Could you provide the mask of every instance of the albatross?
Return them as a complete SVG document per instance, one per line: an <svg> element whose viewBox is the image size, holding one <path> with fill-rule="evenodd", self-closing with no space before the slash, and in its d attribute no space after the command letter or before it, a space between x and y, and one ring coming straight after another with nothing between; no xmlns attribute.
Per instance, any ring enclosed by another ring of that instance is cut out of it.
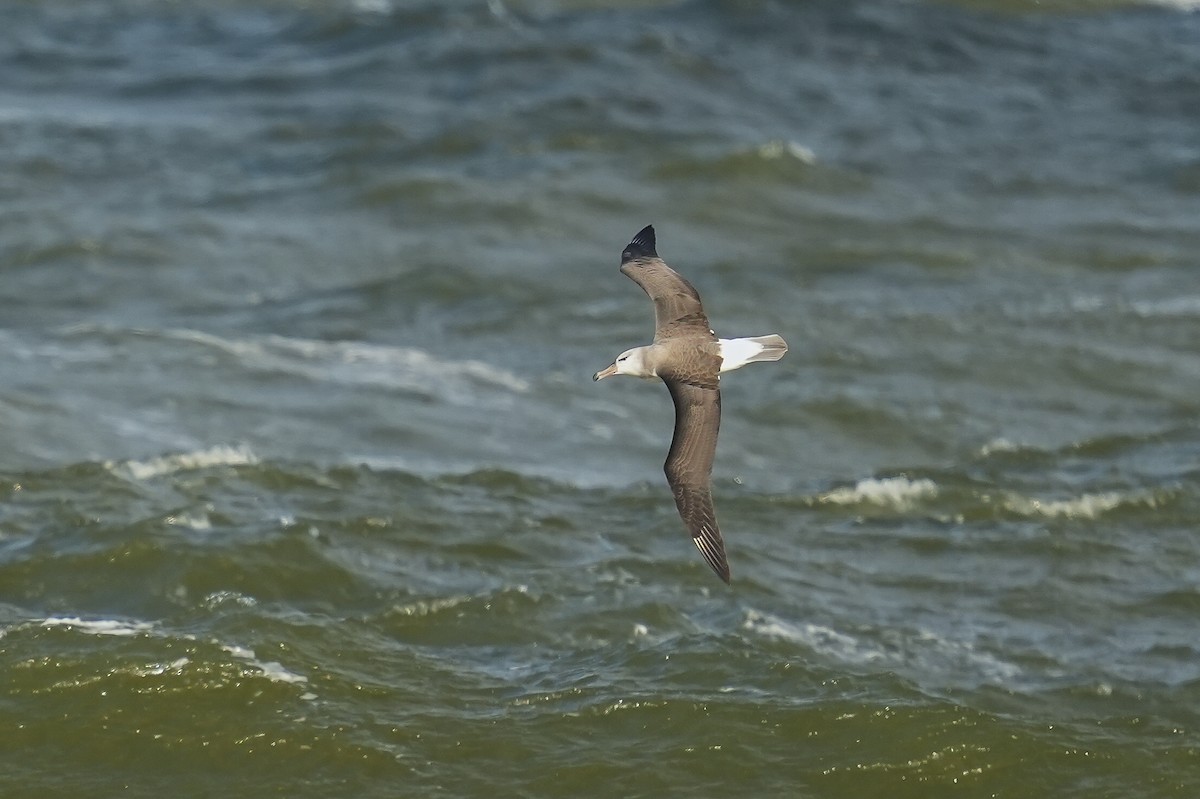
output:
<svg viewBox="0 0 1200 799"><path fill-rule="evenodd" d="M648 379L661 378L670 392L676 411L673 439L663 467L680 515L692 539L708 564L724 582L730 583L730 571L722 536L715 515L711 492L711 476L721 415L720 375L756 361L779 361L789 349L779 334L721 340L710 327L696 288L658 257L653 226L645 226L622 252L620 271L640 286L652 301L655 309L655 334L652 344L623 351L611 365L593 375L595 382L614 375L629 375Z"/></svg>

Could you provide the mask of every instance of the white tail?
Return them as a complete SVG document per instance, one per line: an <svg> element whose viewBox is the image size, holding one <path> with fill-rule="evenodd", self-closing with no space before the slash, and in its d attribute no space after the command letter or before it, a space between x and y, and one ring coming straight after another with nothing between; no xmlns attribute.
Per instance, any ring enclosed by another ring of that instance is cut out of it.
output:
<svg viewBox="0 0 1200 799"><path fill-rule="evenodd" d="M721 372L731 371L753 362L780 360L788 350L788 346L782 337L776 334L763 336L732 339L719 339L722 361Z"/></svg>

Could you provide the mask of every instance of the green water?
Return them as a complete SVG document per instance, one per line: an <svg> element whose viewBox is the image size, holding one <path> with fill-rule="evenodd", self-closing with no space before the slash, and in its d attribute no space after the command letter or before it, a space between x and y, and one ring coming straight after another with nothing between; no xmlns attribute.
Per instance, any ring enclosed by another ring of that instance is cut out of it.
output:
<svg viewBox="0 0 1200 799"><path fill-rule="evenodd" d="M562 3L225 2L203 7L148 0L0 2L0 796L430 796L1193 797L1200 791L1200 542L1200 354L1199 15L1185 4L792 2ZM661 472L673 411L662 385L590 376L652 333L651 304L617 269L620 249L646 223L656 225L659 253L697 286L720 336L781 333L792 347L785 359L727 375L713 489L734 579L716 580L685 536Z"/></svg>

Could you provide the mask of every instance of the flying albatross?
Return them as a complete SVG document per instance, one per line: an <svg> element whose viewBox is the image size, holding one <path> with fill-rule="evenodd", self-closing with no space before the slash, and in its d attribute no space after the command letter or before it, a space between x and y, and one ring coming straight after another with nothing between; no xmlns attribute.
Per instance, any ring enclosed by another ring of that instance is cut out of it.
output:
<svg viewBox="0 0 1200 799"><path fill-rule="evenodd" d="M711 475L721 415L720 374L757 361L778 361L788 350L786 342L778 335L720 340L711 329L696 288L658 257L653 225L640 231L622 253L620 271L638 284L655 304L655 336L652 344L627 350L617 357L614 363L594 375L594 381L621 374L645 378L661 377L670 392L676 411L674 431L664 470L680 514L693 541L709 565L725 583L731 579L723 540L716 521L711 492Z"/></svg>

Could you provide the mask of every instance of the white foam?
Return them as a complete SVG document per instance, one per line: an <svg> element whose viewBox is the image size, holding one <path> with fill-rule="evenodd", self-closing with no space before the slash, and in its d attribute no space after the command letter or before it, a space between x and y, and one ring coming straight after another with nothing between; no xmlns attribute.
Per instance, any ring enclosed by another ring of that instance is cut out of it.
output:
<svg viewBox="0 0 1200 799"><path fill-rule="evenodd" d="M444 611L472 601L472 597L468 595L457 595L429 600L419 600L406 605L394 605L391 610L392 613L412 617L424 617Z"/></svg>
<svg viewBox="0 0 1200 799"><path fill-rule="evenodd" d="M108 461L104 466L115 473L138 480L143 480L185 471L223 466L254 465L260 461L249 448L244 446L233 447L225 445L217 445L204 450L170 455L144 460L132 460L120 462Z"/></svg>
<svg viewBox="0 0 1200 799"><path fill-rule="evenodd" d="M1102 312L1132 313L1142 318L1183 317L1200 316L1200 295L1187 294L1158 298L1136 299L1115 298L1098 295L1076 295L1064 298L1056 297L1046 298L1032 306L1019 305L1005 306L1010 313L1024 317L1034 314L1041 316L1057 316L1067 313L1092 314ZM1200 9L1200 0L1191 0L1193 7Z"/></svg>
<svg viewBox="0 0 1200 799"><path fill-rule="evenodd" d="M1194 11L1200 9L1200 0L1148 0L1152 4L1177 9L1183 11Z"/></svg>
<svg viewBox="0 0 1200 799"><path fill-rule="evenodd" d="M307 677L290 671L277 662L259 660L252 649L233 645L223 645L216 642L226 652L256 669L265 677L271 681L290 684L303 684L308 682Z"/></svg>
<svg viewBox="0 0 1200 799"><path fill-rule="evenodd" d="M1156 300L1140 300L1131 302L1131 306L1138 315L1144 317L1183 317L1200 316L1200 295L1185 295ZM1200 8L1200 0L1195 0L1195 7Z"/></svg>
<svg viewBox="0 0 1200 799"><path fill-rule="evenodd" d="M304 684L308 682L307 676L297 674L288 670L279 663L275 661L258 661L256 660L251 662L262 671L263 676L272 681L290 684Z"/></svg>
<svg viewBox="0 0 1200 799"><path fill-rule="evenodd" d="M165 520L168 525L183 527L196 531L207 531L212 529L211 521L206 513L201 512L197 514L185 513L167 516Z"/></svg>
<svg viewBox="0 0 1200 799"><path fill-rule="evenodd" d="M367 15L386 15L394 11L392 3L388 0L353 0L352 5L354 10L359 13Z"/></svg>
<svg viewBox="0 0 1200 799"><path fill-rule="evenodd" d="M215 608L224 605L231 604L244 607L252 607L257 605L258 601L253 597L235 591L225 590L209 593L203 600L206 607Z"/></svg>
<svg viewBox="0 0 1200 799"><path fill-rule="evenodd" d="M765 614L749 611L743 623L742 628L759 635L800 645L817 653L840 661L860 665L888 660L887 653L864 644L857 639L824 626L810 623L796 624Z"/></svg>
<svg viewBox="0 0 1200 799"><path fill-rule="evenodd" d="M186 657L181 657L169 663L153 663L135 670L133 672L139 676L160 676L168 672L179 672L190 663L190 659Z"/></svg>
<svg viewBox="0 0 1200 799"><path fill-rule="evenodd" d="M518 392L529 391L528 383L514 374L477 360L442 360L418 348L383 346L359 342L306 340L271 336L265 339L266 348L298 354L309 360L330 360L344 364L389 367L414 372L418 374L470 378ZM360 370L356 373L340 375L352 382L359 382L388 384L388 376L371 371L370 375Z"/></svg>
<svg viewBox="0 0 1200 799"><path fill-rule="evenodd" d="M893 477L891 478L872 478L859 481L855 486L838 488L820 495L818 499L822 503L847 505L860 504L869 504L901 510L908 510L919 500L930 499L937 496L938 490L933 480L925 479L912 480L906 477Z"/></svg>
<svg viewBox="0 0 1200 799"><path fill-rule="evenodd" d="M44 628L65 628L91 635L129 637L143 634L163 638L168 636L156 625L149 622L135 622L111 619L96 619L86 620L79 617L49 617L41 621L20 625L16 629L34 624ZM290 684L304 684L309 681L306 676L290 671L277 661L260 661L252 649L235 645L225 645L213 639L213 644L254 669L269 681ZM189 658L182 657L166 664L156 663L139 670L142 674L157 675L170 671L178 671L190 662ZM0 628L0 637L11 630ZM187 635L188 640L194 640L193 636ZM305 694L307 699L313 696Z"/></svg>
<svg viewBox="0 0 1200 799"><path fill-rule="evenodd" d="M757 152L759 156L767 160L774 160L784 158L791 158L807 165L813 165L818 161L814 151L803 145L790 140L772 140L758 147Z"/></svg>
<svg viewBox="0 0 1200 799"><path fill-rule="evenodd" d="M1010 495L1004 502L1005 507L1011 511L1022 515L1055 518L1059 517L1093 519L1128 502L1136 502L1147 503L1152 507L1157 503L1152 496L1125 494L1118 491L1092 494L1084 494L1076 498L1059 500L1045 500L1014 495Z"/></svg>
<svg viewBox="0 0 1200 799"><path fill-rule="evenodd" d="M987 456L993 453L1017 452L1023 447L1003 437L999 437L990 441L981 447L979 452L981 456Z"/></svg>
<svg viewBox="0 0 1200 799"><path fill-rule="evenodd" d="M85 620L78 617L50 617L41 621L40 626L45 628L56 627L66 627L86 634L116 636L132 636L147 633L153 629L153 625L145 622L132 622L117 620L105 619Z"/></svg>
<svg viewBox="0 0 1200 799"><path fill-rule="evenodd" d="M796 644L821 656L850 665L888 668L909 667L918 677L925 676L931 671L964 671L970 683L982 679L994 682L1003 682L1017 677L1021 672L1019 667L978 650L969 642L949 639L927 630L903 632L892 630L882 631L880 644L874 644L823 625L809 623L797 624L752 610L747 612L742 628L755 634Z"/></svg>
<svg viewBox="0 0 1200 799"><path fill-rule="evenodd" d="M419 348L390 346L350 341L329 341L271 336L230 339L194 330L179 329L159 332L163 336L193 342L229 353L248 367L294 374L316 382L329 382L407 390L438 391L450 400L465 404L473 403L472 397L458 398L463 381L485 384L517 393L529 392L529 383L514 373L481 361L441 359Z"/></svg>

